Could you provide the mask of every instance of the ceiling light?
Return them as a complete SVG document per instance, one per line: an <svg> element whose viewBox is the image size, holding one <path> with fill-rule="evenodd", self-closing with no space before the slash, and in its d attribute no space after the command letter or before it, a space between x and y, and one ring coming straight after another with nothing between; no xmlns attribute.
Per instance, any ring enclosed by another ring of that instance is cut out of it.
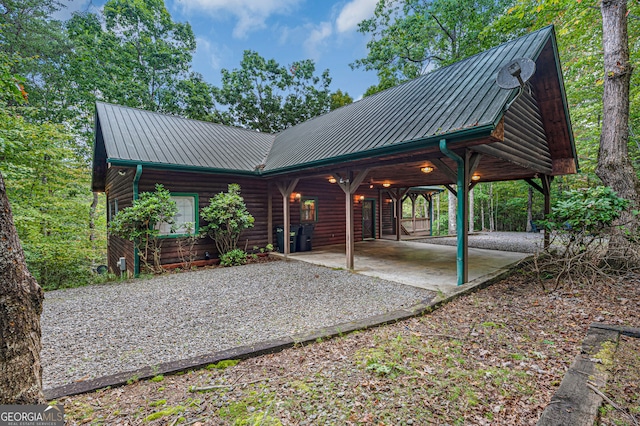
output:
<svg viewBox="0 0 640 426"><path fill-rule="evenodd" d="M385 182L381 185L386 188L387 188L391 186L392 185L388 182Z"/></svg>
<svg viewBox="0 0 640 426"><path fill-rule="evenodd" d="M426 173L424 174L431 173L434 169L434 168L430 166L425 166L420 168L421 172Z"/></svg>
<svg viewBox="0 0 640 426"><path fill-rule="evenodd" d="M332 184L335 184L337 181L335 177L331 177L327 180Z"/></svg>
<svg viewBox="0 0 640 426"><path fill-rule="evenodd" d="M479 181L481 178L482 177L478 174L474 174L471 178L471 180L475 181Z"/></svg>

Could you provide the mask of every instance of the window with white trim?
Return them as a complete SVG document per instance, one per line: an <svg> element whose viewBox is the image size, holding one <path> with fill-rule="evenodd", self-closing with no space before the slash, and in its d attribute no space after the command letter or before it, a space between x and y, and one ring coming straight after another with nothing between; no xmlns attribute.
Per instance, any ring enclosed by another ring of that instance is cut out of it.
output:
<svg viewBox="0 0 640 426"><path fill-rule="evenodd" d="M160 232L160 236L172 236L177 237L187 235L187 224L192 223L191 231L192 235L198 232L198 194L172 194L170 197L176 204L178 212L174 218L174 233L171 232L171 226L165 222L159 224L158 228Z"/></svg>

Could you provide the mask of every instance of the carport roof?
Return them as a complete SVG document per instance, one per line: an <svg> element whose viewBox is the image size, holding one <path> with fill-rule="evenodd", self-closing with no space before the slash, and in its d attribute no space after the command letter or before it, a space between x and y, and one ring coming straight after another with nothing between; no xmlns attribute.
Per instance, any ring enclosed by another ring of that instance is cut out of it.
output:
<svg viewBox="0 0 640 426"><path fill-rule="evenodd" d="M96 106L96 134L94 156L93 186L96 191L104 188L107 163L124 166L140 164L151 167L258 175L280 173L418 149L444 138L455 141L486 138L496 129L510 100L516 95L517 89L501 90L494 81L499 69L514 58L525 57L535 61L546 46L551 43L558 70L551 74L562 92L560 109L565 111L566 140L555 140L554 143L570 144L569 149L575 153L559 67L553 27L549 26L420 77L289 128L277 134L268 134L98 102Z"/></svg>

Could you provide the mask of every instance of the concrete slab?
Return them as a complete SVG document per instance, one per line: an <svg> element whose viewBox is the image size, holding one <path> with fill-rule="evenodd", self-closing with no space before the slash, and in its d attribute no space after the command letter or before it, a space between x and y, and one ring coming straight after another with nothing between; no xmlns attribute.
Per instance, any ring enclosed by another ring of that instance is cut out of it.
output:
<svg viewBox="0 0 640 426"><path fill-rule="evenodd" d="M461 290L483 281L502 272L515 263L527 258L531 254L472 248L469 248L469 283L464 286L457 286L456 269L456 247L406 241L371 240L355 243L355 272L361 274L435 291L439 291L447 295L454 294ZM311 251L290 254L290 258L332 268L346 268L344 244L318 248Z"/></svg>

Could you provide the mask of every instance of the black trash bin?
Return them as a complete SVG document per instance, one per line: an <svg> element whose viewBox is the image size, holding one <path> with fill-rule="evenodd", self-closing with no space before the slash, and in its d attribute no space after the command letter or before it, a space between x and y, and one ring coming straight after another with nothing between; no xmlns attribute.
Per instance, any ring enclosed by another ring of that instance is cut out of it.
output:
<svg viewBox="0 0 640 426"><path fill-rule="evenodd" d="M312 237L315 225L314 223L309 223L307 224L301 224L299 229L298 236L298 245L297 249L301 252L306 251L312 251Z"/></svg>
<svg viewBox="0 0 640 426"><path fill-rule="evenodd" d="M297 239L299 227L291 225L290 228L289 238L290 248L290 253L295 253L297 250ZM277 240L279 252L284 253L284 227L285 226L281 225L276 227Z"/></svg>

